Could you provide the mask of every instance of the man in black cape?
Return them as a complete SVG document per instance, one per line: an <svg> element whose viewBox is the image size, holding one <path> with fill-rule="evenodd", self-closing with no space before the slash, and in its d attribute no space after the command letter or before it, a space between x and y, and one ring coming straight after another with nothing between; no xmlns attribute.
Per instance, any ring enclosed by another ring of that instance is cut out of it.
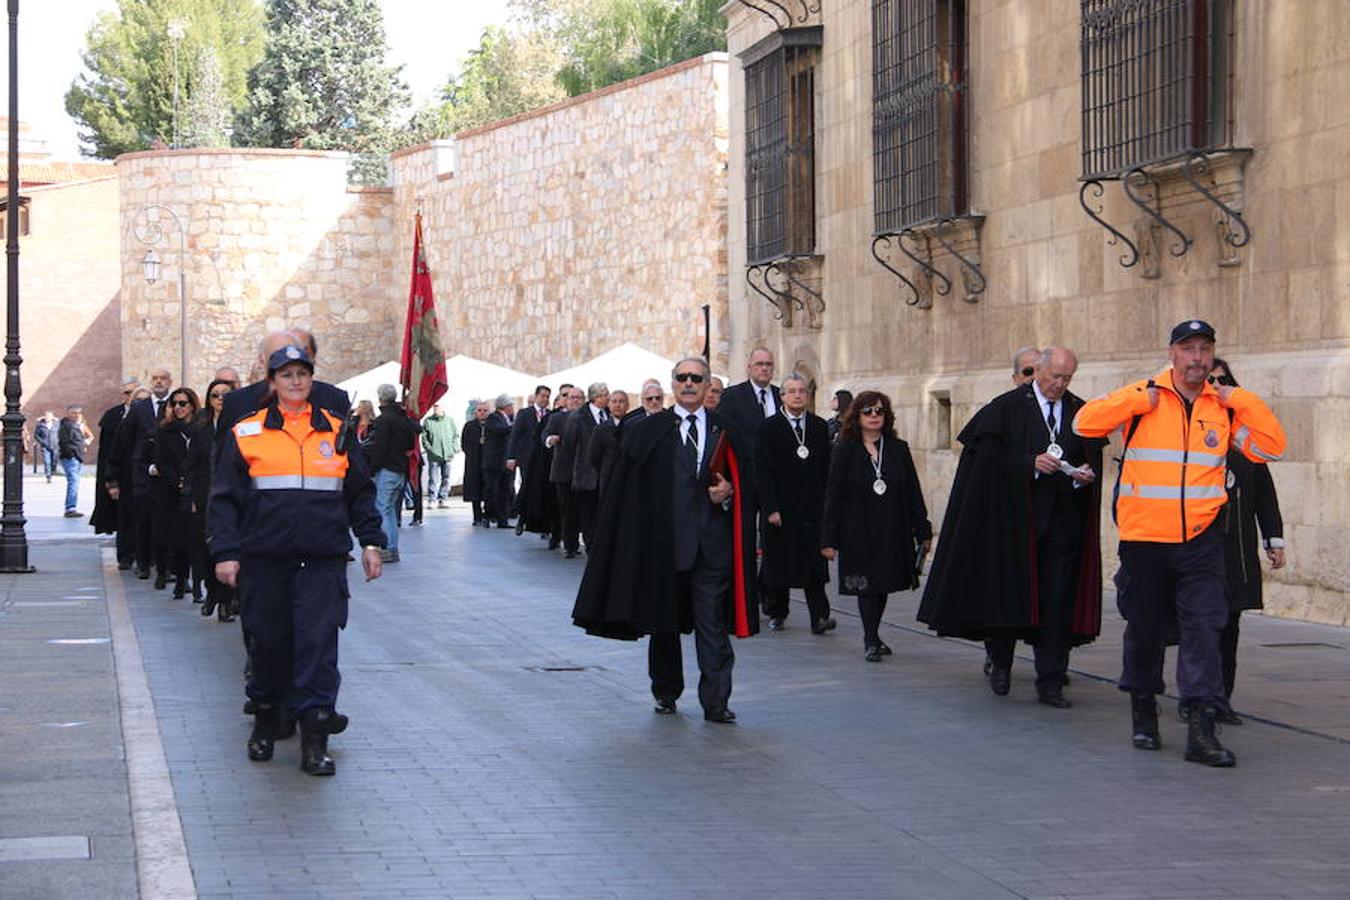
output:
<svg viewBox="0 0 1350 900"><path fill-rule="evenodd" d="M126 485L126 503L118 499L123 496L122 483L112 479L111 473L120 468L109 461L119 450L116 438L118 429L131 407L132 397L139 385L135 378L127 377L121 387L123 402L104 412L99 421L99 437L96 467L96 500L90 523L98 534L115 534L118 566L120 570L130 570L135 560L134 523L129 467L121 467Z"/></svg>
<svg viewBox="0 0 1350 900"><path fill-rule="evenodd" d="M739 431L702 406L711 375L705 360L695 356L678 362L672 375L676 406L626 424L595 526L594 540L573 612L574 623L593 635L630 640L649 634L649 670L657 714L673 714L684 685L679 634L694 631L700 671L699 696L706 720L724 724L736 720L728 705L734 656L728 634L746 638L759 630L753 592L755 512L748 500L750 472L743 464L744 443Z"/></svg>
<svg viewBox="0 0 1350 900"><path fill-rule="evenodd" d="M1092 641L1100 631L1101 577L1099 530L1101 458L1104 441L1079 438L1069 426L1083 401L1066 390L1078 363L1070 350L1048 346L1039 358L1034 379L996 398L978 412L957 438L964 446L917 619L942 635L985 641L991 658L990 688L1000 696L1008 693L1013 650L1018 638L1036 645L1037 693L1042 703L1061 708L1071 705L1064 695L1070 647Z"/></svg>

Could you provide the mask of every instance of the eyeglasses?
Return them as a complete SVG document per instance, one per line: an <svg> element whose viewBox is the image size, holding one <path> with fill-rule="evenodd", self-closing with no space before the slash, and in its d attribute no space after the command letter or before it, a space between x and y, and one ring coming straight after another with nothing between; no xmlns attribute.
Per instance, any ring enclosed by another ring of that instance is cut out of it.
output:
<svg viewBox="0 0 1350 900"><path fill-rule="evenodd" d="M170 401L170 405L174 407L191 407L192 405L191 401L186 399L177 399Z"/></svg>
<svg viewBox="0 0 1350 900"><path fill-rule="evenodd" d="M1035 371L1034 367L1030 366L1026 366L1020 370L1020 374L1024 377L1030 377L1034 375Z"/></svg>
<svg viewBox="0 0 1350 900"><path fill-rule="evenodd" d="M662 395L652 395L641 398L643 403L661 402L663 398Z"/></svg>
<svg viewBox="0 0 1350 900"><path fill-rule="evenodd" d="M133 394L135 390L125 390L121 392L123 396L129 396Z"/></svg>
<svg viewBox="0 0 1350 900"><path fill-rule="evenodd" d="M862 407L858 412L862 416L884 416L886 411L884 407L879 405Z"/></svg>
<svg viewBox="0 0 1350 900"><path fill-rule="evenodd" d="M209 399L216 400L223 400L226 395L226 392L217 392L209 394Z"/></svg>
<svg viewBox="0 0 1350 900"><path fill-rule="evenodd" d="M680 383L691 382L695 384L700 384L704 382L705 377L702 373L686 372L675 374L674 380Z"/></svg>

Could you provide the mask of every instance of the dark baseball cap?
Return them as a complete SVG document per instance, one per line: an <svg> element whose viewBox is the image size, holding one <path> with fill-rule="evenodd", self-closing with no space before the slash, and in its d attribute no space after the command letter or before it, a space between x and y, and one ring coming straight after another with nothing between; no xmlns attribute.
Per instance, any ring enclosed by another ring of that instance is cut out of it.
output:
<svg viewBox="0 0 1350 900"><path fill-rule="evenodd" d="M1202 320L1194 319L1179 323L1171 331L1169 346L1192 337L1205 337L1212 341L1216 341L1216 335L1212 326Z"/></svg>
<svg viewBox="0 0 1350 900"><path fill-rule="evenodd" d="M286 365L297 362L304 364L312 374L314 370L314 365L311 357L305 349L296 345L288 345L273 352L268 359L268 375L272 374Z"/></svg>

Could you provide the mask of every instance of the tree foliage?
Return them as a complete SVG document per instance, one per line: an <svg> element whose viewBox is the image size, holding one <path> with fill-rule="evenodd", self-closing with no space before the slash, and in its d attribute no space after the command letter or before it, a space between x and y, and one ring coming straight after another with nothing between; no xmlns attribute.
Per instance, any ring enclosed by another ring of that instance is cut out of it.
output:
<svg viewBox="0 0 1350 900"><path fill-rule="evenodd" d="M442 92L442 103L417 113L410 129L416 141L440 138L550 104L567 97L556 77L563 59L555 42L543 31L510 31L498 25L484 29L478 48L470 52L459 72L449 78Z"/></svg>
<svg viewBox="0 0 1350 900"><path fill-rule="evenodd" d="M83 55L85 68L64 98L67 112L77 121L84 153L103 158L149 148L156 139L169 143L174 134L174 53L176 44L178 68L180 144L185 113L204 78L217 97L211 103L224 106L231 115L246 104L248 73L263 53L262 15L255 0L118 0L118 11L101 13L87 33L87 47ZM170 36L170 23L181 23L183 36L176 40ZM203 55L215 58L208 71L200 68Z"/></svg>
<svg viewBox="0 0 1350 900"><path fill-rule="evenodd" d="M181 145L191 147L223 147L229 145L234 112L225 91L224 76L218 55L213 47L203 45L198 51L193 67L193 89L187 100L181 132Z"/></svg>
<svg viewBox="0 0 1350 900"><path fill-rule="evenodd" d="M240 128L245 140L252 145L350 151L364 158L354 169L354 181L380 180L384 163L374 161L395 144L394 117L406 104L409 96L398 69L385 64L387 47L382 14L377 0L266 0L267 51L250 78L250 105Z"/></svg>

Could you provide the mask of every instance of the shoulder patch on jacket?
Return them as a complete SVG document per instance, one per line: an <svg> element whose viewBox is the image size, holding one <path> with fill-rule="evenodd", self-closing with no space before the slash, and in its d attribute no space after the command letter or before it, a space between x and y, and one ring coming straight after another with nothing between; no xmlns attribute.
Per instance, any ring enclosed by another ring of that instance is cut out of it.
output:
<svg viewBox="0 0 1350 900"><path fill-rule="evenodd" d="M237 423L234 430L238 437L244 437L257 435L261 433L263 427L261 422L254 420Z"/></svg>

